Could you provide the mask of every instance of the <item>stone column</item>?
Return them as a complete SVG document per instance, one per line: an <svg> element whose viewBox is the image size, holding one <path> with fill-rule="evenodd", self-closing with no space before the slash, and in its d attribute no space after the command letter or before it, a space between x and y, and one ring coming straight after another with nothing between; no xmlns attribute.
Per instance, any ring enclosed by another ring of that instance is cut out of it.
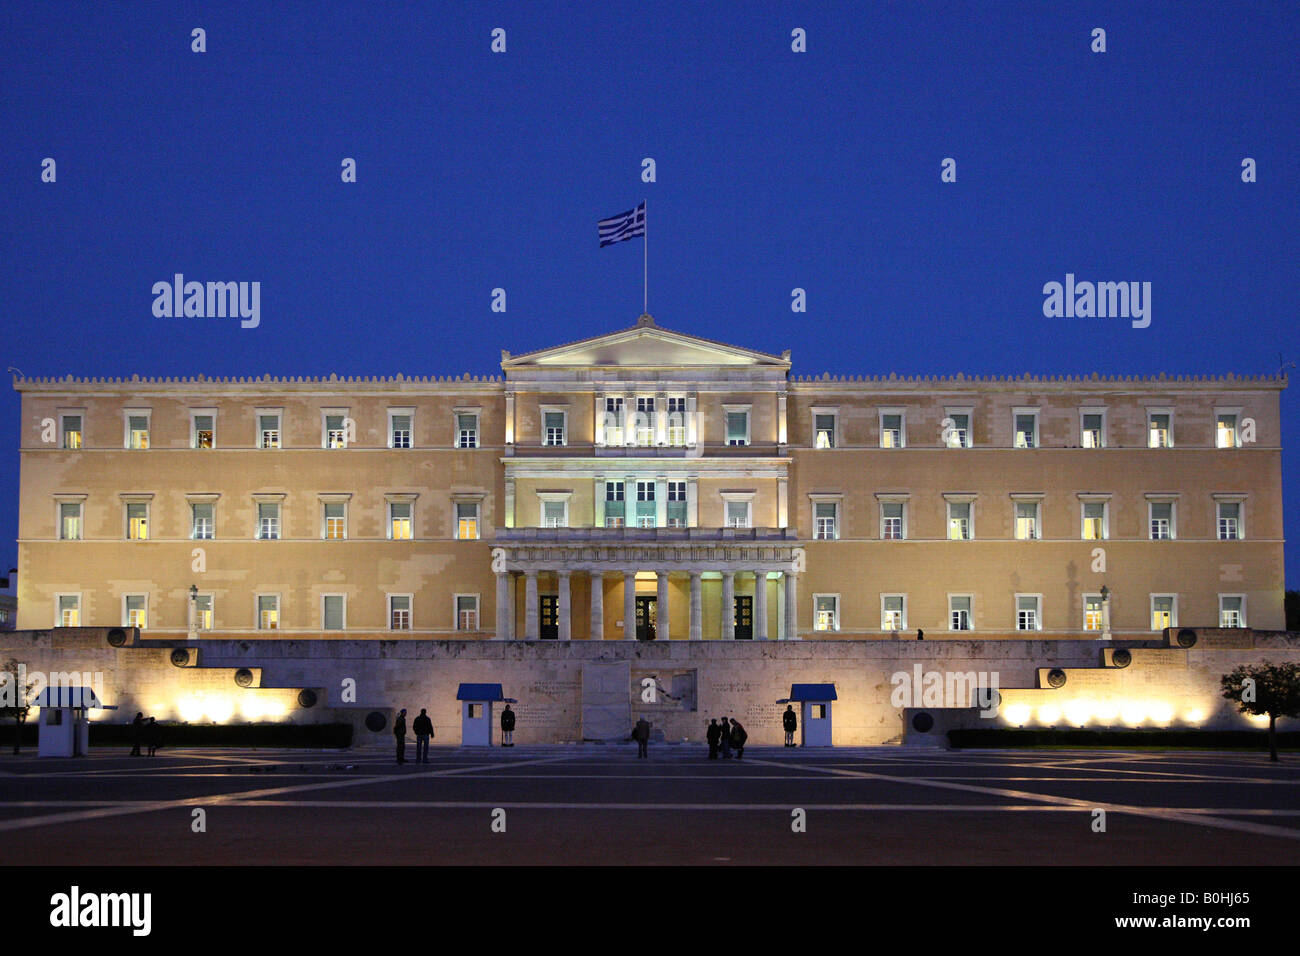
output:
<svg viewBox="0 0 1300 956"><path fill-rule="evenodd" d="M624 640L636 640L635 602L635 572L624 572Z"/></svg>
<svg viewBox="0 0 1300 956"><path fill-rule="evenodd" d="M529 640L538 640L539 609L537 571L530 570L525 572L526 592L525 606L524 639Z"/></svg>
<svg viewBox="0 0 1300 956"><path fill-rule="evenodd" d="M564 570L557 572L558 609L558 639L564 641L571 640L571 617L570 571Z"/></svg>
<svg viewBox="0 0 1300 956"><path fill-rule="evenodd" d="M731 571L722 571L721 629L720 638L726 640L735 640L735 617L734 584L735 574Z"/></svg>
<svg viewBox="0 0 1300 956"><path fill-rule="evenodd" d="M702 594L701 585L702 577L700 572L694 571L690 573L690 607L689 640L702 640Z"/></svg>
<svg viewBox="0 0 1300 956"><path fill-rule="evenodd" d="M511 599L510 572L499 572L496 576L496 639L510 640L512 636L512 627L513 607Z"/></svg>
<svg viewBox="0 0 1300 956"><path fill-rule="evenodd" d="M754 639L759 640L766 640L768 636L767 591L767 575L765 571L760 570L755 572L755 581L753 619Z"/></svg>
<svg viewBox="0 0 1300 956"><path fill-rule="evenodd" d="M590 601L590 640L602 640L604 632L603 615L603 578L599 572L591 572L590 577L591 596Z"/></svg>
<svg viewBox="0 0 1300 956"><path fill-rule="evenodd" d="M669 610L669 574L666 570L657 572L656 625L656 640L670 640Z"/></svg>
<svg viewBox="0 0 1300 956"><path fill-rule="evenodd" d="M785 589L785 638L789 640L798 640L797 590L798 576L796 572L786 571L784 575Z"/></svg>

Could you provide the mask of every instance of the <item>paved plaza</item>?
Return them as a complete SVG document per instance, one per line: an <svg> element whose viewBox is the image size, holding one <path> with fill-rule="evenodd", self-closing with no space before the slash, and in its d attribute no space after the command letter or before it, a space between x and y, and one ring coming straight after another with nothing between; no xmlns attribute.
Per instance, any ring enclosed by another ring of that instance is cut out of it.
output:
<svg viewBox="0 0 1300 956"><path fill-rule="evenodd" d="M4 863L24 865L241 864L929 864L1264 865L1293 863L1300 851L1300 759L1287 755L1279 765L1256 753L1076 751L960 752L890 748L818 750L753 748L740 760L708 761L702 748L660 745L639 761L633 745L585 745L482 750L434 749L429 764L396 766L388 750L308 751L168 750L150 760L109 748L79 760L0 755L0 842ZM195 808L202 808L207 831L194 833ZM1093 832L1097 808L1105 809L1105 832ZM802 810L807 829L795 833L796 809Z"/></svg>

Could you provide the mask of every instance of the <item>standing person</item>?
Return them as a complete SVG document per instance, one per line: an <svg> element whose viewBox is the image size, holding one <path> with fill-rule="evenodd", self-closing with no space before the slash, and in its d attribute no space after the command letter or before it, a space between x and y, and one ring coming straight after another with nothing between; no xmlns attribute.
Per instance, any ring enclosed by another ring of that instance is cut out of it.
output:
<svg viewBox="0 0 1300 956"><path fill-rule="evenodd" d="M730 727L728 719L724 714L720 721L720 746L722 759L731 759L731 740Z"/></svg>
<svg viewBox="0 0 1300 956"><path fill-rule="evenodd" d="M648 758L648 743L650 735L650 724L646 721L644 717L638 719L631 735L638 745L638 758Z"/></svg>
<svg viewBox="0 0 1300 956"><path fill-rule="evenodd" d="M407 725L405 717L406 711L403 707L394 721L393 732L395 738L396 752L396 762L400 765L406 763L405 753Z"/></svg>
<svg viewBox="0 0 1300 956"><path fill-rule="evenodd" d="M797 729L797 717L793 710L792 705L788 704L782 718L785 735L785 747L792 747L797 746L794 742L794 735Z"/></svg>
<svg viewBox="0 0 1300 956"><path fill-rule="evenodd" d="M434 733L431 719L427 716L426 709L422 708L419 715L415 718L412 724L412 729L416 737L416 762L428 764L428 756L429 742Z"/></svg>
<svg viewBox="0 0 1300 956"><path fill-rule="evenodd" d="M137 712L131 725L132 743L131 756L140 756L145 726L145 721L141 712Z"/></svg>
<svg viewBox="0 0 1300 956"><path fill-rule="evenodd" d="M917 640L920 641L924 640L924 631L918 628L917 635Z"/></svg>
<svg viewBox="0 0 1300 956"><path fill-rule="evenodd" d="M747 737L747 733L743 727L737 719L731 718L731 744L735 749L736 753L735 755L738 760L743 757L743 751Z"/></svg>
<svg viewBox="0 0 1300 956"><path fill-rule="evenodd" d="M720 736L721 738L721 729L718 725L717 718L712 718L707 728L706 733L706 738L709 750L708 755L708 759L714 760L718 759Z"/></svg>
<svg viewBox="0 0 1300 956"><path fill-rule="evenodd" d="M154 756L161 743L161 728L158 726L154 717L150 717L143 729L144 733L145 741L147 745L147 754L150 758Z"/></svg>
<svg viewBox="0 0 1300 956"><path fill-rule="evenodd" d="M515 726L516 718L515 714L507 703L500 717L501 739L501 746L506 747L513 747L513 742L512 736Z"/></svg>

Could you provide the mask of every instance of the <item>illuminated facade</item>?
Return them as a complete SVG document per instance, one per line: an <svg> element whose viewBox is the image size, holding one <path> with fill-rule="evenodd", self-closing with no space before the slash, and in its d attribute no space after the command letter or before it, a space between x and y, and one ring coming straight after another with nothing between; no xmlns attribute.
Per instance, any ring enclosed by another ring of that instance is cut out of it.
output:
<svg viewBox="0 0 1300 956"><path fill-rule="evenodd" d="M886 639L925 630L927 638L1143 636L1179 626L1279 629L1284 625L1279 378L792 377L790 359L670 331L643 317L631 329L501 360L501 377L354 379L23 379L18 628L137 625L156 636L592 640Z"/></svg>

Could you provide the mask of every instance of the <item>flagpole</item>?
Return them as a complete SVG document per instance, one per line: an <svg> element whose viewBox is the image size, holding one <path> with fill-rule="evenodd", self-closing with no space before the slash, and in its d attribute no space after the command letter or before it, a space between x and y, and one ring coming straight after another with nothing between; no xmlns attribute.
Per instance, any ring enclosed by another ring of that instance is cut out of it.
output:
<svg viewBox="0 0 1300 956"><path fill-rule="evenodd" d="M646 207L645 218L645 232L643 240L643 314L648 314L648 204L643 201L643 205Z"/></svg>

